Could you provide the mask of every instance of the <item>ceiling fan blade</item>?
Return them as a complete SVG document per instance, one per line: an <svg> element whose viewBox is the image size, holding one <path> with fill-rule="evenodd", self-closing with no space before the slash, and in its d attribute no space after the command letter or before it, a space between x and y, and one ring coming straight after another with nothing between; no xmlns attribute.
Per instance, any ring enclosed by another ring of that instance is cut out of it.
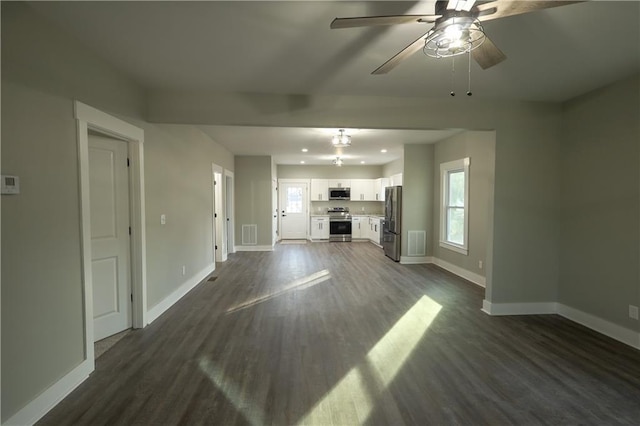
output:
<svg viewBox="0 0 640 426"><path fill-rule="evenodd" d="M415 41L406 47L371 73L375 75L386 74L394 68L401 62L418 51L424 47L424 40L426 33L419 38Z"/></svg>
<svg viewBox="0 0 640 426"><path fill-rule="evenodd" d="M483 22L500 18L527 13L535 11L584 2L582 1L511 1L497 0L477 5L476 10L480 12L479 20Z"/></svg>
<svg viewBox="0 0 640 426"><path fill-rule="evenodd" d="M389 16L357 17L345 18L335 18L331 23L329 28L334 29L349 28L360 27L377 26L392 25L412 23L431 23L442 16L438 15L391 15Z"/></svg>
<svg viewBox="0 0 640 426"><path fill-rule="evenodd" d="M500 49L496 47L489 37L486 37L483 43L478 47L471 52L475 61L480 65L482 69L487 69L505 60L506 56Z"/></svg>

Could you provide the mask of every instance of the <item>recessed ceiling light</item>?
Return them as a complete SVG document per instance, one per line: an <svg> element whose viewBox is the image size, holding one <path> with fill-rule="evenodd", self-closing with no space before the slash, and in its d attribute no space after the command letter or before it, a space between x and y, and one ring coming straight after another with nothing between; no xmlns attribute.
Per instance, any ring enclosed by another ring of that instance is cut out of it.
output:
<svg viewBox="0 0 640 426"><path fill-rule="evenodd" d="M300 164L305 164L305 161L300 161Z"/></svg>
<svg viewBox="0 0 640 426"><path fill-rule="evenodd" d="M383 149L379 152L384 153L388 152L387 151L387 149Z"/></svg>
<svg viewBox="0 0 640 426"><path fill-rule="evenodd" d="M362 161L359 163L364 164L365 164L365 161Z"/></svg>
<svg viewBox="0 0 640 426"><path fill-rule="evenodd" d="M304 148L300 151L304 152L308 152L308 149L306 148Z"/></svg>

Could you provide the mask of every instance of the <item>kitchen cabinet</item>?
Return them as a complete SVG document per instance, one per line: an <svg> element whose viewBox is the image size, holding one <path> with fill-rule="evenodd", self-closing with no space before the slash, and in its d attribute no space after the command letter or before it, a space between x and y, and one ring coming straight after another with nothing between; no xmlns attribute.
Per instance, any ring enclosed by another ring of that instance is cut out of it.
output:
<svg viewBox="0 0 640 426"><path fill-rule="evenodd" d="M329 217L319 216L312 216L311 219L311 240L328 240L330 232Z"/></svg>
<svg viewBox="0 0 640 426"><path fill-rule="evenodd" d="M328 182L328 187L331 188L350 188L351 186L351 180L349 179L329 179Z"/></svg>
<svg viewBox="0 0 640 426"><path fill-rule="evenodd" d="M375 180L374 184L375 200L378 201L384 201L385 199L385 188L390 185L389 184L389 178L379 178Z"/></svg>
<svg viewBox="0 0 640 426"><path fill-rule="evenodd" d="M311 188L310 201L328 201L328 193L329 183L328 179L311 179Z"/></svg>
<svg viewBox="0 0 640 426"><path fill-rule="evenodd" d="M359 239L368 238L363 236L365 229L364 230L365 224L368 228L368 216L352 216L352 239Z"/></svg>
<svg viewBox="0 0 640 426"><path fill-rule="evenodd" d="M351 201L376 201L374 186L375 188L375 181L372 179L351 179Z"/></svg>
<svg viewBox="0 0 640 426"><path fill-rule="evenodd" d="M370 217L370 227L369 240L375 244L380 245L381 226L382 219L378 217Z"/></svg>

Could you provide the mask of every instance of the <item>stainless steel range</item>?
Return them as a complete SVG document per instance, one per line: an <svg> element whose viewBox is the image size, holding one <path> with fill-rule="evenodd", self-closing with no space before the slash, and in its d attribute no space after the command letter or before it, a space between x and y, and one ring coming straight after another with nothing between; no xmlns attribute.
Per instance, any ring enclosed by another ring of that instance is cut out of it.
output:
<svg viewBox="0 0 640 426"><path fill-rule="evenodd" d="M348 207L332 207L327 210L329 217L330 231L329 242L348 242L352 241L352 220Z"/></svg>

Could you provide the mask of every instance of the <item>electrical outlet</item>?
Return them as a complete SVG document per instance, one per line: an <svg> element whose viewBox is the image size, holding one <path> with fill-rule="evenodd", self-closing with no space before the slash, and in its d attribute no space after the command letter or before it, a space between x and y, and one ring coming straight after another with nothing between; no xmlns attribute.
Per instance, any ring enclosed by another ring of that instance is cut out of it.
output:
<svg viewBox="0 0 640 426"><path fill-rule="evenodd" d="M186 274L186 267L184 264L182 267L182 275L185 276Z"/></svg>
<svg viewBox="0 0 640 426"><path fill-rule="evenodd" d="M639 309L638 307L633 305L629 305L629 317L633 319L638 320L639 318Z"/></svg>
<svg viewBox="0 0 640 426"><path fill-rule="evenodd" d="M160 223L161 225L165 225L166 223L166 216L165 214L161 214L160 219Z"/></svg>
<svg viewBox="0 0 640 426"><path fill-rule="evenodd" d="M478 265L479 269L483 269L483 262L481 259L478 263Z"/></svg>

